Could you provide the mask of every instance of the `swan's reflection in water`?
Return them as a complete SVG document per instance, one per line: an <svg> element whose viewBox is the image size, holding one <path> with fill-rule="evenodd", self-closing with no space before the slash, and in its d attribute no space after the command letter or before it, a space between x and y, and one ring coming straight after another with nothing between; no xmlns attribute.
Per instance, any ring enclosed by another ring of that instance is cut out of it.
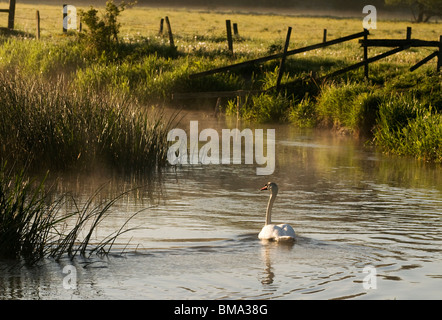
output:
<svg viewBox="0 0 442 320"><path fill-rule="evenodd" d="M261 250L261 257L265 264L264 272L260 275L260 281L264 287L266 287L273 284L275 276L274 269L272 266L272 256L277 257L280 251L288 251L292 250L295 245L295 241L284 241L280 242L265 240L260 240L262 245Z"/></svg>

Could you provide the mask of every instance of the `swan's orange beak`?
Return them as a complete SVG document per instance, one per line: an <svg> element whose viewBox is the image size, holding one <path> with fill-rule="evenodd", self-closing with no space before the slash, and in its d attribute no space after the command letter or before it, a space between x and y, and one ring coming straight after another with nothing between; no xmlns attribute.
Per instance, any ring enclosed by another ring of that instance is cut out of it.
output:
<svg viewBox="0 0 442 320"><path fill-rule="evenodd" d="M261 191L266 190L268 190L268 186L266 184L264 187L260 189Z"/></svg>

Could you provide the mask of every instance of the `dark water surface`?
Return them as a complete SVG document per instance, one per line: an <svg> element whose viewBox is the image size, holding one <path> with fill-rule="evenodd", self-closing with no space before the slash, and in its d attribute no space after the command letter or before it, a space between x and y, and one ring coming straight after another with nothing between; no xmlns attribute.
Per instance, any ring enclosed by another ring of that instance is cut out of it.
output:
<svg viewBox="0 0 442 320"><path fill-rule="evenodd" d="M97 238L115 231L133 213L145 208L128 225L140 228L123 235L108 257L65 259L59 262L47 260L35 268L11 268L12 262L0 261L0 299L334 299L347 298L370 299L442 299L442 177L440 167L404 158L387 157L351 138L318 131L303 131L289 126L255 125L263 129L274 128L276 135L276 170L271 176L256 176L256 165L201 165L183 166L165 173L159 178L132 178L110 177L105 174L61 179L57 182L60 192L69 191L85 201L102 183L108 182L99 197L110 198L134 187L147 185L129 193L116 203L110 216L96 233ZM279 193L273 209L273 222L292 224L298 236L294 244L263 243L256 238L264 223L268 193L258 191L269 179L279 184ZM188 114L181 124L185 130L191 120L199 120L199 129L211 128L218 129L236 127L236 122L197 114ZM63 267L72 265L76 275L75 288L66 287L67 272L63 273ZM238 128L254 127L243 123Z"/></svg>

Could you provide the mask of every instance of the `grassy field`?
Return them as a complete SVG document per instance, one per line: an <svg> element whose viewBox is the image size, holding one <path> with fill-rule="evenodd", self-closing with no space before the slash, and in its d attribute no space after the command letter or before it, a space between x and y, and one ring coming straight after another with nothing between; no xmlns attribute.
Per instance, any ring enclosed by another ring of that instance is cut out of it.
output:
<svg viewBox="0 0 442 320"><path fill-rule="evenodd" d="M350 18L314 17L290 15L262 14L257 15L252 13L233 11L218 12L206 10L167 8L158 8L140 7L136 5L131 9L127 9L120 17L122 36L128 35L132 36L136 34L148 37L156 36L158 32L160 19L169 16L174 33L181 36L191 38L197 35L205 35L210 37L225 34L225 20L229 19L239 24L240 35L258 44L276 40L280 36L281 41L283 40L288 26L292 26L294 30L292 36L293 42L301 46L307 43L315 43L322 40L322 30L327 27L330 37L337 37L348 34L361 31L364 14L360 13L360 18ZM40 10L42 36L53 36L61 32L62 6L36 4L34 5L18 3L16 11L16 27L20 30L35 33L35 11ZM424 24L412 25L411 21L391 21L378 21L376 30L371 30L374 37L393 37L401 38L405 37L406 26L414 26L413 37L428 40L438 40L440 33L440 24ZM0 14L0 26L7 26L7 14ZM7 1L0 2L0 8L7 8ZM78 6L76 10L89 8L86 6Z"/></svg>
<svg viewBox="0 0 442 320"><path fill-rule="evenodd" d="M65 36L61 31L61 6L17 4L15 28L21 32L18 37L1 36L0 41L0 68L25 78L39 78L43 81L64 78L58 82L66 90L79 96L86 94L129 96L142 105L197 105L201 101L172 101L172 93L180 92L219 91L245 89L263 90L274 86L278 72L279 61L273 61L232 72L218 74L199 79L189 79L190 74L233 63L259 57L282 50L287 28L291 26L293 30L289 50L323 41L323 29L328 29L328 40L362 31L362 13L360 18L311 17L290 15L256 14L238 12L137 7L125 10L118 19L121 24L119 47L97 55L74 31ZM243 102L240 112L242 118L260 122L285 121L300 126L326 126L370 139L387 152L412 155L425 160L441 162L440 113L442 109L440 74L436 74L436 59L412 73L407 69L435 50L430 48L413 48L370 65L370 81L364 81L362 69L319 83L312 79L311 71L320 76L362 60L363 52L357 40L352 41L288 58L282 83L298 80L297 84L279 93L273 92L247 97ZM370 30L370 38L405 38L407 25L413 27L412 37L427 40L438 40L441 32L440 23L412 24L407 21L378 21L376 30ZM228 52L225 37L225 22L226 18L239 25L239 36L234 39L234 57ZM175 40L176 50L170 48L167 35L158 36L159 21L166 16L170 18ZM35 33L35 12L38 8L41 17L42 40L37 42L33 37ZM222 106L226 113L236 115L236 100L223 99ZM385 48L369 48L369 57L384 52ZM6 15L0 15L0 24L6 25Z"/></svg>

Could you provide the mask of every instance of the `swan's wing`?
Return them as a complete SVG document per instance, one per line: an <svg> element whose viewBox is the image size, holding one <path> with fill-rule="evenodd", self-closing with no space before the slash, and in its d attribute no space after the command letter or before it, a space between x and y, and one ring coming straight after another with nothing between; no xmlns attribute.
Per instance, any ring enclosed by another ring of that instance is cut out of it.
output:
<svg viewBox="0 0 442 320"><path fill-rule="evenodd" d="M288 224L283 224L276 226L279 227L281 231L280 236L281 237L290 237L295 238L295 232L293 228Z"/></svg>
<svg viewBox="0 0 442 320"><path fill-rule="evenodd" d="M283 235L283 231L280 226L270 224L263 227L263 228L259 234L258 237L259 239L272 240L278 240L279 237Z"/></svg>
<svg viewBox="0 0 442 320"><path fill-rule="evenodd" d="M283 240L293 240L295 237L295 233L293 229L290 225L286 224L283 224L279 225L268 225L264 226L258 236L259 239L270 240L282 241Z"/></svg>

